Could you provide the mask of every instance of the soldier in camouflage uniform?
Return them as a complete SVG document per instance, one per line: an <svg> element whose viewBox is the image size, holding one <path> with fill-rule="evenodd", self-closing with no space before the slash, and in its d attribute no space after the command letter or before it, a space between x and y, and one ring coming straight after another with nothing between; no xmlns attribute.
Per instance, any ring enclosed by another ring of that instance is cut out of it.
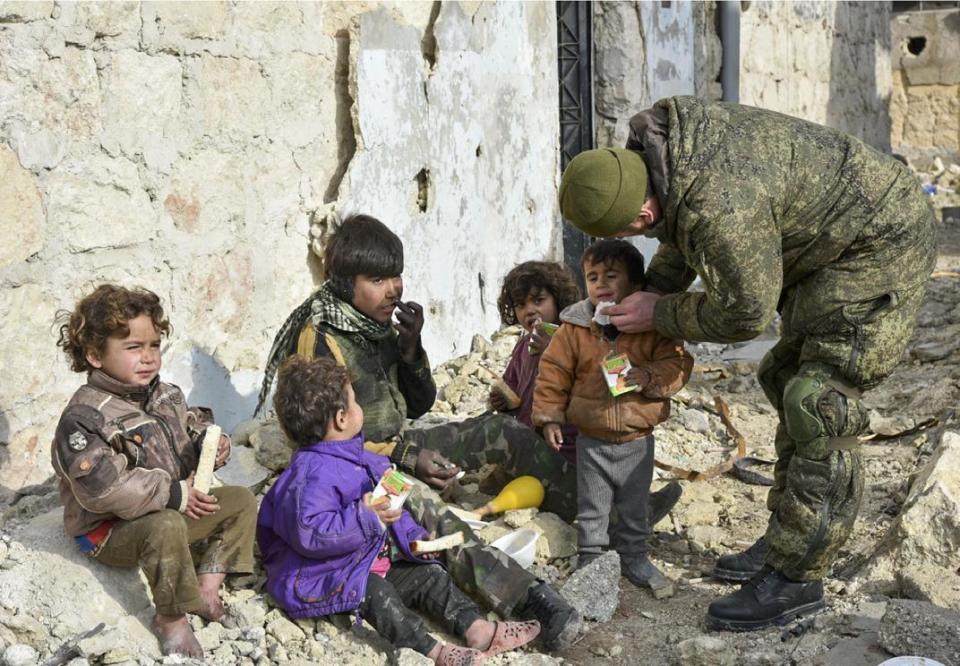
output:
<svg viewBox="0 0 960 666"><path fill-rule="evenodd" d="M532 430L506 416L491 414L427 429L406 429L406 419L419 417L431 408L437 394L427 356L421 345L422 309L417 303L402 303L403 248L400 239L378 220L358 214L346 219L328 241L324 263L330 279L290 315L274 340L260 397L262 406L278 365L289 354L332 357L349 369L357 401L365 412L364 436L366 449L390 458L400 468L429 483L442 487L459 473L458 464L475 470L487 463L500 464L509 476L528 474L538 477L546 489L544 508L571 520L576 509L576 476L565 459L553 450ZM481 545L466 524L445 508L438 495L423 485L404 504L418 522L435 535L463 531L468 541L448 556L448 568L458 587L473 593L503 615L528 615L541 621L543 640L548 649L562 649L574 640L581 624L580 614L551 589L498 550ZM399 323L395 330L391 322L395 312Z"/></svg>
<svg viewBox="0 0 960 666"><path fill-rule="evenodd" d="M621 331L651 330L690 341L732 342L748 340L765 329L777 310L782 316L782 338L760 363L759 381L779 415L775 483L767 502L772 514L765 536L744 553L720 558L717 574L750 582L710 605L707 619L717 628L745 630L781 623L823 606L822 580L853 527L864 485L858 436L868 425L860 394L876 385L894 369L907 345L935 258L935 220L915 177L903 164L836 130L757 108L678 97L663 100L631 120L628 148L587 151L573 160L563 175L559 198L564 216L583 231L600 236L646 235L661 241L646 276L653 291L637 294L607 312ZM685 291L698 275L705 291Z"/></svg>

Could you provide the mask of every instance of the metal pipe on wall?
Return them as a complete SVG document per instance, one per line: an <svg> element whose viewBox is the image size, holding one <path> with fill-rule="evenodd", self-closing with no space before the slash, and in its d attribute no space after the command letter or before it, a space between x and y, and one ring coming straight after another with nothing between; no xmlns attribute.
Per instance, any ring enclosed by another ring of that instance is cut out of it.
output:
<svg viewBox="0 0 960 666"><path fill-rule="evenodd" d="M720 0L718 4L720 23L720 36L722 47L721 77L722 95L722 101L739 103L740 44L740 21L741 5L740 0Z"/></svg>

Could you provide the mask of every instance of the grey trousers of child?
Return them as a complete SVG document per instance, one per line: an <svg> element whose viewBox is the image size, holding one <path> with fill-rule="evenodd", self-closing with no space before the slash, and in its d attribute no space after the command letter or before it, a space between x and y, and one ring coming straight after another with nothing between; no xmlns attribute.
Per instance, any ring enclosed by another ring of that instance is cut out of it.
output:
<svg viewBox="0 0 960 666"><path fill-rule="evenodd" d="M578 551L582 554L599 554L610 545L608 530L611 507L616 507L620 522L616 529L614 549L622 555L644 555L647 551L647 542L651 532L648 512L649 496L654 464L654 440L653 435L623 443L613 443L588 437L581 433L577 440L578 524Z"/></svg>

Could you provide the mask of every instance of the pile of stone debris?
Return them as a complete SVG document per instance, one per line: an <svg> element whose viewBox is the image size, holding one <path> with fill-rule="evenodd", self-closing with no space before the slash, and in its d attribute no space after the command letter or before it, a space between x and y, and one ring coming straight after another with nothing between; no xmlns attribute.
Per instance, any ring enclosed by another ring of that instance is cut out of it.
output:
<svg viewBox="0 0 960 666"><path fill-rule="evenodd" d="M684 494L674 511L658 525L652 553L678 586L676 598L655 602L649 594L622 587L615 553L574 574L575 529L555 515L532 510L508 512L477 533L487 543L521 526L538 532L534 572L558 586L591 620L584 639L559 657L530 651L499 655L491 664L591 663L601 658L612 663L755 664L878 663L883 655L921 653L947 664L960 664L960 440L948 410L960 402L960 280L946 276L933 282L908 357L883 389L870 397L877 440L865 448L867 482L861 519L828 584L833 607L810 623L743 636L707 633L701 620L705 603L725 590L707 577L716 555L748 545L764 529L766 486L745 483L727 473L708 482L685 483ZM147 626L153 609L139 573L92 565L64 535L54 484L21 490L13 504L3 509L0 544L0 663L26 666L40 663L99 664L149 664L161 659ZM676 467L701 471L732 455L736 438L715 407L714 397L721 394L729 402L732 421L754 458L773 460L772 435L776 418L754 379L757 362L773 340L737 345L692 345L697 362L691 383L673 399L674 416L656 430L658 458ZM263 592L263 571L230 583L224 595L228 611L222 622L192 621L210 664L427 664L421 656L407 650L395 652L368 627L348 628L323 620L289 621ZM520 332L515 326L498 332L489 340L475 336L470 352L435 369L439 400L423 425L483 413L491 383L502 371ZM234 432L235 454L221 475L225 482L243 484L263 494L292 452L281 432L246 424ZM485 469L465 476L455 500L467 509L486 502ZM166 657L163 663L186 663L180 657ZM103 623L98 633L75 640Z"/></svg>

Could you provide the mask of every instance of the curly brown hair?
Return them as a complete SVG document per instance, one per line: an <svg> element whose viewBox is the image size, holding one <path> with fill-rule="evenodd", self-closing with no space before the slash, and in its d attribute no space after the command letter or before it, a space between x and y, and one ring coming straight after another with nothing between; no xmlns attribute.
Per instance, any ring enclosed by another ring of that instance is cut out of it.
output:
<svg viewBox="0 0 960 666"><path fill-rule="evenodd" d="M141 287L131 289L111 284L101 284L91 293L80 300L72 312L64 310L58 312L56 322L63 322L59 327L58 347L62 348L68 358L71 369L77 372L84 372L93 370L86 357L91 350L102 354L109 336L124 337L131 333L127 322L141 315L149 315L156 329L163 335L169 335L173 328L165 316L159 297L153 292Z"/></svg>
<svg viewBox="0 0 960 666"><path fill-rule="evenodd" d="M347 369L328 357L307 358L299 355L293 355L284 361L278 372L276 390L273 401L278 420L288 436L300 446L305 446L322 441L330 423L338 412L347 408L347 387L350 381Z"/></svg>
<svg viewBox="0 0 960 666"><path fill-rule="evenodd" d="M518 324L514 309L523 304L529 296L546 290L554 299L559 312L568 306L581 299L581 294L571 272L563 265L557 262L527 261L516 266L506 275L497 301L502 323L506 325Z"/></svg>

